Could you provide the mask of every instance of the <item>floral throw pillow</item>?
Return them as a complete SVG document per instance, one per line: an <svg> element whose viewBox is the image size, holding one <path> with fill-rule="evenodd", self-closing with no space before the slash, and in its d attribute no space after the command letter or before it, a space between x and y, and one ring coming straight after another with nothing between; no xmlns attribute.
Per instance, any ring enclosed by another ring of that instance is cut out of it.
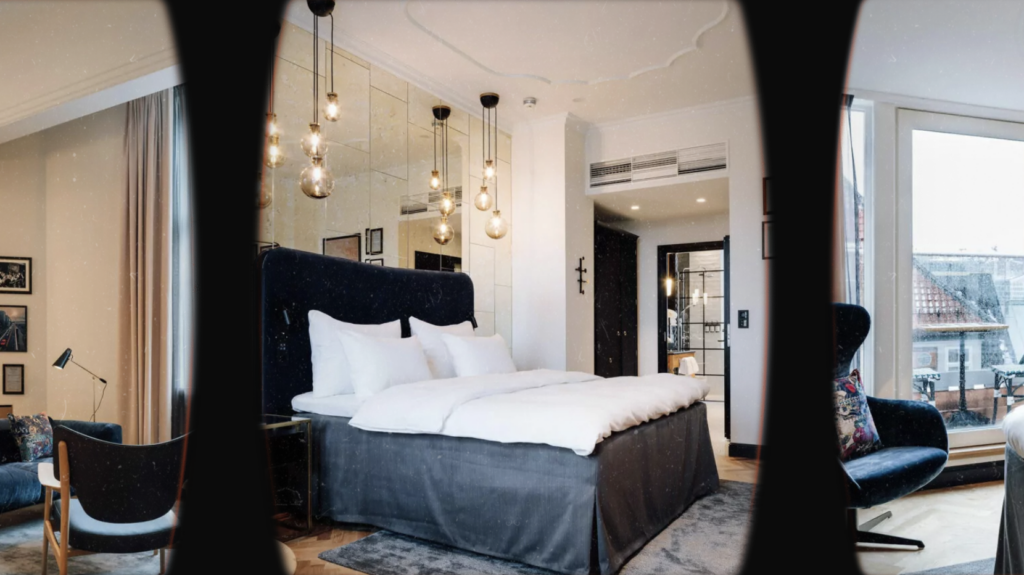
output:
<svg viewBox="0 0 1024 575"><path fill-rule="evenodd" d="M11 433L14 437L24 462L31 462L43 458L52 456L53 431L49 420L45 413L29 416L16 416L12 414L7 415L11 425Z"/></svg>
<svg viewBox="0 0 1024 575"><path fill-rule="evenodd" d="M847 376L834 380L835 418L839 439L841 461L847 461L868 454L882 447L868 406L858 370L854 370Z"/></svg>

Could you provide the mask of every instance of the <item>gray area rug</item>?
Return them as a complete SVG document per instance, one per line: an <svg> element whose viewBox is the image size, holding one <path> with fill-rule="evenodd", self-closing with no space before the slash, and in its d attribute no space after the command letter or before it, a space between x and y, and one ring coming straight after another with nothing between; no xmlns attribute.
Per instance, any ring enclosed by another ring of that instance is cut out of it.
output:
<svg viewBox="0 0 1024 575"><path fill-rule="evenodd" d="M0 515L0 575L38 575L42 568L43 509L40 505ZM92 555L68 558L68 575L157 575L159 571L159 557L146 553L117 555L111 554ZM60 573L51 551L48 560L48 572L54 574Z"/></svg>
<svg viewBox="0 0 1024 575"><path fill-rule="evenodd" d="M986 559L953 565L905 574L903 575L993 575L995 566L995 557Z"/></svg>
<svg viewBox="0 0 1024 575"><path fill-rule="evenodd" d="M746 541L753 491L753 484L723 480L718 492L697 501L623 566L619 575L697 574L708 575L732 575L739 572ZM358 541L323 552L318 556L323 560L372 575L552 575L550 571L435 544L386 531L379 531Z"/></svg>

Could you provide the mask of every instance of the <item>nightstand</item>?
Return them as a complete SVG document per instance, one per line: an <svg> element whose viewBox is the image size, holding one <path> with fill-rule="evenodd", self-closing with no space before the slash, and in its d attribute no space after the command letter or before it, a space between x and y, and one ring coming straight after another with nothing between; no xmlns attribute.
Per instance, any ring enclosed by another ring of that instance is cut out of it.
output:
<svg viewBox="0 0 1024 575"><path fill-rule="evenodd" d="M274 514L278 539L284 541L311 534L313 530L312 513L312 462L311 419L297 416L263 415L259 427L264 432L271 483L273 492Z"/></svg>

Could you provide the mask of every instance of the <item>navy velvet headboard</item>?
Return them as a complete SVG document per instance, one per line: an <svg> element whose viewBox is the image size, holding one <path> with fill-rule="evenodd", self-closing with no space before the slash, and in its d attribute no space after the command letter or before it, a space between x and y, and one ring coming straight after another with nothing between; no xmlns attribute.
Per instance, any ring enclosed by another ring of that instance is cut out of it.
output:
<svg viewBox="0 0 1024 575"><path fill-rule="evenodd" d="M311 351L308 330L308 311L315 309L342 321L359 324L376 324L402 319L403 338L409 335L408 319L411 315L435 325L448 325L471 320L475 326L473 285L468 275L461 273L415 270L384 267L285 248L275 248L262 253L258 259L260 304L259 315L261 378L263 414L292 414L291 399L298 394L312 390Z"/></svg>

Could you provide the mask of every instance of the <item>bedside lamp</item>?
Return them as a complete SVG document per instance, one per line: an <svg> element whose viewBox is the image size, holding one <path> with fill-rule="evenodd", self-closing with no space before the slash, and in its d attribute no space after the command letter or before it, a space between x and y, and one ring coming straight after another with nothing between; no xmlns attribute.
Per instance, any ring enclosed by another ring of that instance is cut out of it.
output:
<svg viewBox="0 0 1024 575"><path fill-rule="evenodd" d="M107 381L79 364L73 360L73 354L71 349L67 348L54 363L53 367L59 370L63 370L65 366L69 361L88 373L93 377L93 412L90 421L95 422L95 417L99 406L96 401L95 390L95 382L98 381L103 384L103 391L100 397L100 405L105 392Z"/></svg>

